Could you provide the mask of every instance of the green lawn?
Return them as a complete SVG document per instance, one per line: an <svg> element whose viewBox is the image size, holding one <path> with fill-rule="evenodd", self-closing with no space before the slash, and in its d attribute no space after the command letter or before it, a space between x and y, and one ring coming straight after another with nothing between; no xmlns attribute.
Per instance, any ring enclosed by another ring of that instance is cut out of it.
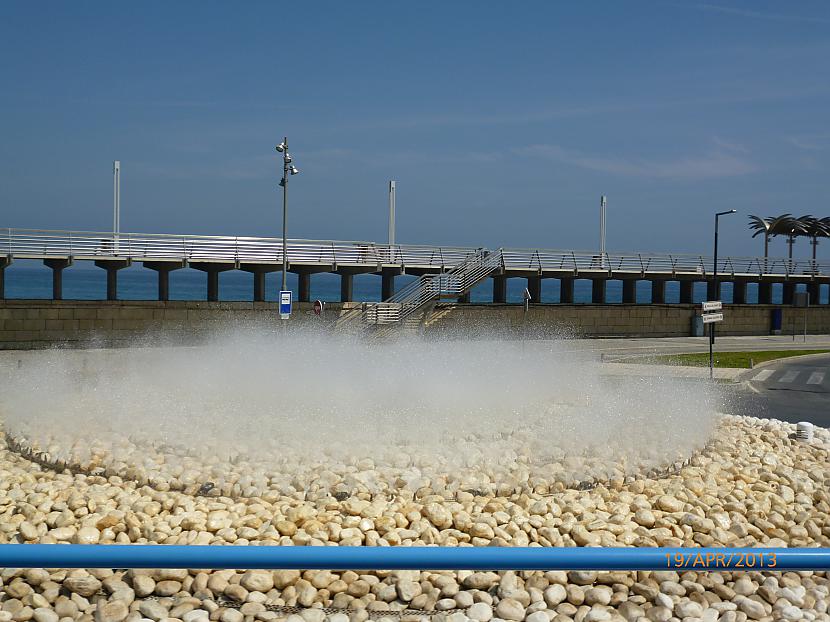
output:
<svg viewBox="0 0 830 622"><path fill-rule="evenodd" d="M786 350L742 352L714 352L714 367L733 368L750 368L750 357L755 364L776 359L811 354L828 353L830 350ZM693 366L708 366L710 357L708 353L693 353L687 354L665 355L650 357L649 361L658 364Z"/></svg>

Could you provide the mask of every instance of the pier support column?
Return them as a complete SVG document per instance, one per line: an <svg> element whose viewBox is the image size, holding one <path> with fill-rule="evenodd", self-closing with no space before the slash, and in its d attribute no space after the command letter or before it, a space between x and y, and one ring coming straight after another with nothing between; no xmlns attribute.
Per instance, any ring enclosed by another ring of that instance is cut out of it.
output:
<svg viewBox="0 0 830 622"><path fill-rule="evenodd" d="M665 304L666 280L661 279L651 281L651 300L652 304Z"/></svg>
<svg viewBox="0 0 830 622"><path fill-rule="evenodd" d="M313 272L305 271L297 271L298 279L298 302L310 302L310 278Z"/></svg>
<svg viewBox="0 0 830 622"><path fill-rule="evenodd" d="M506 303L507 293L507 277L503 275L496 275L492 277L493 281L493 303Z"/></svg>
<svg viewBox="0 0 830 622"><path fill-rule="evenodd" d="M144 262L144 267L158 272L158 301L169 301L169 274L171 271L185 267L184 262L169 262Z"/></svg>
<svg viewBox="0 0 830 622"><path fill-rule="evenodd" d="M790 282L786 282L783 284L783 288L782 305L792 305L794 300L795 288L795 283Z"/></svg>
<svg viewBox="0 0 830 622"><path fill-rule="evenodd" d="M636 303L636 285L637 281L634 279L624 279L622 282L623 291L622 292L622 302L628 304L632 304Z"/></svg>
<svg viewBox="0 0 830 622"><path fill-rule="evenodd" d="M592 303L597 304L605 304L606 302L607 279L603 278L592 279Z"/></svg>
<svg viewBox="0 0 830 622"><path fill-rule="evenodd" d="M747 281L743 280L734 280L733 283L733 289L732 304L746 304L747 298L747 291L748 285Z"/></svg>
<svg viewBox="0 0 830 622"><path fill-rule="evenodd" d="M807 290L809 294L809 304L812 306L816 306L820 304L820 284L816 282L810 282L807 286ZM0 299L2 296L2 291L0 291Z"/></svg>
<svg viewBox="0 0 830 622"><path fill-rule="evenodd" d="M340 274L340 302L352 302L353 298L353 285L354 275L349 273Z"/></svg>
<svg viewBox="0 0 830 622"><path fill-rule="evenodd" d="M5 299L5 295L4 278L5 270L12 262L11 258L7 257L0 257L0 300Z"/></svg>
<svg viewBox="0 0 830 622"><path fill-rule="evenodd" d="M573 304L574 300L574 290L575 278L569 277L564 277L559 279L560 283L560 294L559 303Z"/></svg>
<svg viewBox="0 0 830 622"><path fill-rule="evenodd" d="M237 264L231 263L198 262L196 263L191 263L190 267L207 273L207 301L219 301L219 273L237 268Z"/></svg>
<svg viewBox="0 0 830 622"><path fill-rule="evenodd" d="M536 303L541 303L542 276L533 276L527 278L527 288L530 294L531 302Z"/></svg>
<svg viewBox="0 0 830 622"><path fill-rule="evenodd" d="M694 281L682 280L684 281L680 281L680 304L692 304L693 302Z"/></svg>
<svg viewBox="0 0 830 622"><path fill-rule="evenodd" d="M758 304L772 304L772 283L761 281L758 286Z"/></svg>
<svg viewBox="0 0 830 622"><path fill-rule="evenodd" d="M126 259L124 260L96 260L94 263L95 266L106 270L107 276L107 300L112 301L117 299L117 277L118 271L131 265L131 260Z"/></svg>
<svg viewBox="0 0 830 622"><path fill-rule="evenodd" d="M457 301L458 303L467 304L471 302L471 292L472 291L468 290L460 296L458 297Z"/></svg>
<svg viewBox="0 0 830 622"><path fill-rule="evenodd" d="M254 302L263 302L265 299L265 278L268 273L275 272L281 270L281 266L276 264L247 264L241 263L238 268L243 271L252 273L253 277L253 298Z"/></svg>
<svg viewBox="0 0 830 622"><path fill-rule="evenodd" d="M62 300L62 271L67 267L72 265L72 259L45 259L43 264L52 269L52 300Z"/></svg>
<svg viewBox="0 0 830 622"><path fill-rule="evenodd" d="M707 300L711 301L720 300L721 288L721 280L716 281L710 278L707 282Z"/></svg>
<svg viewBox="0 0 830 622"><path fill-rule="evenodd" d="M386 300L392 297L395 292L395 277L403 273L400 268L383 268L381 272L382 281L381 296L381 300Z"/></svg>

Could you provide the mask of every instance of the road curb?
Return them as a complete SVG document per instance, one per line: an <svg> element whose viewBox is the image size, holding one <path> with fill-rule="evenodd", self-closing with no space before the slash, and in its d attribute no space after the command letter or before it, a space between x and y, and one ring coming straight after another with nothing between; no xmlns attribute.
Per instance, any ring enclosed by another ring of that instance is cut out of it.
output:
<svg viewBox="0 0 830 622"><path fill-rule="evenodd" d="M739 377L739 379L743 380L743 376L760 368L766 367L776 363L780 363L786 361L805 359L820 356L830 356L830 352L818 352L816 353L799 355L788 357L783 357L759 363L752 368L745 370ZM746 381L749 382L748 378Z"/></svg>

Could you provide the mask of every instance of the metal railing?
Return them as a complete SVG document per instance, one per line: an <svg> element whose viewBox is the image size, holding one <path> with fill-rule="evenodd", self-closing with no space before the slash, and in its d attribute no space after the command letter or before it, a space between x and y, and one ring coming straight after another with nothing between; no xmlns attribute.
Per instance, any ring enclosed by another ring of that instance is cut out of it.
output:
<svg viewBox="0 0 830 622"><path fill-rule="evenodd" d="M638 274L693 275L708 276L714 273L713 257L704 255L663 254L651 253L598 253L563 250L517 249L505 249L503 253L505 270L535 270L541 272L606 273L627 273ZM728 257L718 258L718 274L751 277L804 275L809 276L830 275L830 262L797 259L752 257Z"/></svg>
<svg viewBox="0 0 830 622"><path fill-rule="evenodd" d="M283 250L280 238L121 233L20 229L0 229L0 254L12 257L41 259L71 257L81 260L128 259L139 261L221 262L248 263L281 263ZM713 258L705 255L646 253L603 253L584 251L537 249L505 249L501 251L505 270L565 273L610 273L684 275L708 276L714 273ZM336 268L341 265L367 266L430 267L443 272L459 264L471 255L485 250L470 247L386 244L363 241L346 241L290 239L286 251L289 264L316 264ZM751 277L830 276L830 262L799 259L726 256L718 260L718 274Z"/></svg>
<svg viewBox="0 0 830 622"><path fill-rule="evenodd" d="M96 260L111 259L129 259L137 261L171 261L198 262L202 261L256 263L281 263L283 250L280 238L120 233L116 236L111 233L14 229L0 229L0 253L13 257L43 259L61 257ZM381 266L385 265L431 267L446 269L464 260L474 249L463 247L439 247L423 245L380 244L372 242L290 239L286 245L288 263L307 264Z"/></svg>
<svg viewBox="0 0 830 622"><path fill-rule="evenodd" d="M424 275L403 288L385 301L377 303L366 303L342 316L338 324L341 327L359 322L362 327L372 326L377 327L402 324L426 305L444 297L456 299L487 277L495 270L503 267L502 253L501 249L491 252L479 249L472 253L462 262L448 271L437 274Z"/></svg>

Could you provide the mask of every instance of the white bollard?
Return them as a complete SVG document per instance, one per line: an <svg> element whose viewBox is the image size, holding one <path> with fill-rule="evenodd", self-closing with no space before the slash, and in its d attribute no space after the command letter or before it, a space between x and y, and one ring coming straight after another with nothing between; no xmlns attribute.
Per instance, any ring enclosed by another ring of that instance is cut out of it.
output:
<svg viewBox="0 0 830 622"><path fill-rule="evenodd" d="M797 440L804 442L812 442L813 436L813 424L809 422L798 422L797 425L796 436Z"/></svg>

